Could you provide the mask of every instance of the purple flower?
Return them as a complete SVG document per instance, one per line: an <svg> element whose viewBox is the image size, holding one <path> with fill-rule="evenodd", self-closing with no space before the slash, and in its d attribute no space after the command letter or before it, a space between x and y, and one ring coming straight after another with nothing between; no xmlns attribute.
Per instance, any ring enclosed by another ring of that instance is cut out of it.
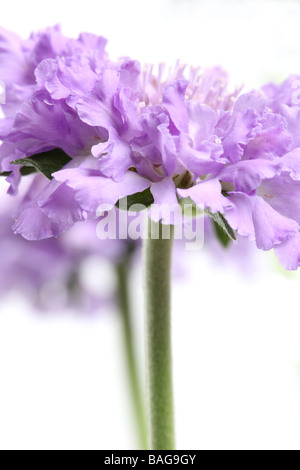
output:
<svg viewBox="0 0 300 470"><path fill-rule="evenodd" d="M102 136L88 128L69 107L65 108L48 100L48 93L41 92L41 84L47 89L47 78L51 73L51 65L61 58L60 64L67 76L68 62L73 60L77 78L72 82L72 86L76 87L75 80L79 81L82 85L88 83L86 63L90 64L88 68L92 77L99 70L108 59L105 51L106 39L87 33L82 33L77 40L67 38L60 32L60 27L56 26L33 34L25 41L14 34L0 29L0 78L4 81L6 88L6 102L2 109L6 117L0 124L0 139L6 139L0 150L0 170L12 172L8 180L11 185L11 192L16 193L20 177L19 168L10 164L12 160L24 157L56 147L62 148L73 157L81 154L88 144L97 139L101 140ZM44 83L40 83L40 69L43 70ZM82 65L82 69L76 67L77 62ZM63 83L56 86L63 88ZM70 81L73 77L67 77Z"/></svg>
<svg viewBox="0 0 300 470"><path fill-rule="evenodd" d="M60 148L73 159L68 165L53 174L54 180L37 192L29 194L18 215L15 230L29 238L45 238L65 231L77 221L95 217L98 206L104 203L115 204L119 198L142 192L149 188L155 204L176 206L181 199L189 198L203 210L223 214L233 229L239 234L256 241L257 247L264 250L275 248L283 265L289 269L296 266L299 255L285 256L289 249L295 251L299 234L298 196L300 165L299 115L300 107L294 101L294 77L281 86L269 85L260 90L241 95L239 89L230 92L225 72L217 68L204 71L178 65L173 69L142 67L135 61L124 59L113 63L103 54L103 39L92 38L87 53L85 40L63 42L54 56L54 37L60 33L53 31L43 39L30 55L32 62L36 65L33 82L30 97L24 98L8 123L1 125L3 143L0 149L2 171L12 171L11 161L43 151ZM13 190L17 187L20 174L15 171L10 177ZM12 39L11 54L15 54L16 46ZM163 216L163 223L170 223L173 219ZM151 208L150 216L156 217Z"/></svg>
<svg viewBox="0 0 300 470"><path fill-rule="evenodd" d="M81 34L77 40L67 38L62 34L59 26L55 26L47 29L32 33L29 39L23 40L17 35L2 28L0 30L0 78L5 81L7 92L7 102L3 109L6 115L13 116L21 103L32 96L37 87L35 74L35 70L40 63L46 59L56 59L60 57L85 56L89 58L94 67L98 67L107 57L105 53L106 40L101 37L86 33Z"/></svg>

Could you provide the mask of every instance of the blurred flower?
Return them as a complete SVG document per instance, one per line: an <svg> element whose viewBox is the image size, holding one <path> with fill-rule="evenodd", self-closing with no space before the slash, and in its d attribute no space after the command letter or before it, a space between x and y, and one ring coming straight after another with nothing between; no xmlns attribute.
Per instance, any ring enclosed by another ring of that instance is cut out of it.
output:
<svg viewBox="0 0 300 470"><path fill-rule="evenodd" d="M100 278L101 269L107 269L109 263L105 257L95 254L86 255L85 250L81 251L74 248L62 238L39 241L35 243L24 240L22 237L13 235L11 231L5 233L1 228L1 246L0 250L2 262L0 274L0 289L2 296L12 290L22 293L39 310L62 310L68 308L82 313L87 312L92 313L108 305L113 305L117 300L117 291L112 289L112 283L108 272L105 286L98 290L98 292L88 286L82 272L85 262L89 259L98 260L97 268L100 268L96 272ZM7 220L1 218L1 225L7 224Z"/></svg>
<svg viewBox="0 0 300 470"><path fill-rule="evenodd" d="M134 250L139 246L125 241L99 240L96 235L96 224L93 220L75 226L61 237L33 242L26 240L19 235L14 235L11 229L13 223L11 198L2 199L2 209L0 213L0 253L1 259L0 282L0 291L2 296L11 291L22 293L38 310L61 310L67 308L81 312L93 312L108 305L113 305L118 302L118 290L115 267L127 257L129 249L132 257ZM89 278L92 274L96 278L92 284L86 275L86 266L88 266Z"/></svg>

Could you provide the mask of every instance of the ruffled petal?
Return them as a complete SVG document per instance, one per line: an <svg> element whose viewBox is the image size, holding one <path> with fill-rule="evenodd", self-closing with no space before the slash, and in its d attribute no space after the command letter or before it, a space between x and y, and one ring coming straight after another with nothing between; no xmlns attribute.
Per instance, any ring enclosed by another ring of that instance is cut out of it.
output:
<svg viewBox="0 0 300 470"><path fill-rule="evenodd" d="M227 208L231 206L230 200L222 195L222 189L220 181L217 179L212 179L210 180L202 181L188 189L177 189L177 193L181 198L185 198L190 197L198 206L204 210L208 208L214 213L219 212L223 213L225 208Z"/></svg>
<svg viewBox="0 0 300 470"><path fill-rule="evenodd" d="M284 268L288 270L297 270L300 265L300 234L296 232L296 234L285 242L275 247L275 253L279 261Z"/></svg>
<svg viewBox="0 0 300 470"><path fill-rule="evenodd" d="M298 181L300 180L300 147L295 149L283 156L280 160L281 168L283 172L285 172L289 173L291 178Z"/></svg>
<svg viewBox="0 0 300 470"><path fill-rule="evenodd" d="M258 188L264 179L270 179L280 172L280 164L279 159L272 161L260 159L254 160L245 160L226 166L218 175L220 180L233 183L235 190L239 192L244 192L249 194Z"/></svg>
<svg viewBox="0 0 300 470"><path fill-rule="evenodd" d="M36 201L33 201L25 206L17 218L13 226L13 230L15 234L20 234L26 239L32 241L37 240L41 240L53 237L56 237L65 230L57 224L51 221L50 220L38 205Z"/></svg>
<svg viewBox="0 0 300 470"><path fill-rule="evenodd" d="M108 204L115 205L118 200L122 198L136 193L141 192L150 187L151 182L142 177L136 173L129 171L125 174L123 180L119 182L112 181L111 179L104 176L98 171L79 168L74 169L66 169L52 174L57 181L64 182L74 190L74 196L84 210L95 214L98 208L102 204Z"/></svg>
<svg viewBox="0 0 300 470"><path fill-rule="evenodd" d="M241 159L244 153L244 146L246 146L252 138L254 138L257 132L259 124L258 123L258 114L252 109L248 109L245 113L239 112L234 113L230 120L229 126L226 130L219 126L219 133L224 136L222 140L222 144L224 149L224 157L228 159L231 163L237 162ZM227 123L226 127L228 127Z"/></svg>
<svg viewBox="0 0 300 470"><path fill-rule="evenodd" d="M98 159L98 167L102 174L115 180L116 181L121 181L127 171L133 164L132 158L131 157L132 153L130 145L124 140L120 138L114 128L109 128L109 137L108 142L100 143L92 147L92 155Z"/></svg>
<svg viewBox="0 0 300 470"><path fill-rule="evenodd" d="M245 194L236 192L232 192L228 198L231 203L231 207L225 210L225 216L229 224L233 229L237 231L239 235L247 237L251 240L255 240L255 231L252 218L252 207L251 198Z"/></svg>
<svg viewBox="0 0 300 470"><path fill-rule="evenodd" d="M185 100L185 95L186 89L188 85L188 81L184 80L177 80L166 87L164 92L163 99L163 105L167 110L172 120L176 127L179 131L188 132L188 117Z"/></svg>
<svg viewBox="0 0 300 470"><path fill-rule="evenodd" d="M266 202L260 197L256 196L251 198L253 222L255 230L256 240L257 247L264 250L269 250L277 245L290 239L299 229L298 223L293 220L283 216L275 210Z"/></svg>
<svg viewBox="0 0 300 470"><path fill-rule="evenodd" d="M176 190L174 182L172 179L165 179L161 181L151 185L151 192L154 198L154 204L157 206L154 211L151 207L148 214L153 220L157 222L160 220L165 224L174 224L176 216L176 212L181 210L180 209L176 195Z"/></svg>

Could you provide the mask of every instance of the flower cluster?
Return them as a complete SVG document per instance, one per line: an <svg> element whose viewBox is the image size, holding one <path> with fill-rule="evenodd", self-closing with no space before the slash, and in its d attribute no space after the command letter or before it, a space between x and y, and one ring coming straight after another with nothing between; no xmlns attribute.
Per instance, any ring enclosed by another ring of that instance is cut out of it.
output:
<svg viewBox="0 0 300 470"><path fill-rule="evenodd" d="M298 269L300 257L299 210L300 176L300 106L292 101L294 77L281 86L269 85L260 90L242 94L240 89L230 90L226 73L219 68L203 70L177 65L173 68L144 66L127 58L112 62L104 51L105 39L83 34L77 41L65 39L56 27L34 35L25 43L13 35L1 32L0 77L8 82L8 102L3 108L6 115L0 126L0 137L3 141L0 151L1 172L9 172L10 192L16 192L23 168L10 162L60 148L71 160L52 173L52 181L34 184L20 207L13 230L29 239L49 238L65 231L77 222L94 217L100 204L116 204L121 198L148 191L154 203L174 207L187 198L206 211L222 214L235 232L256 241L257 247L264 250L275 249L280 261L286 269ZM165 217L162 222L171 223Z"/></svg>

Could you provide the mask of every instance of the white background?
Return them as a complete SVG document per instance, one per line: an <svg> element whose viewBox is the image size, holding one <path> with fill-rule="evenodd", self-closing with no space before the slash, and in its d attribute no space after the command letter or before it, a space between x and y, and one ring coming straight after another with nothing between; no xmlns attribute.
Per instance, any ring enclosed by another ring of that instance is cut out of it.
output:
<svg viewBox="0 0 300 470"><path fill-rule="evenodd" d="M186 278L174 281L173 316L174 357L177 439L179 449L300 449L300 275L296 273L284 276L272 254L254 253L252 275L246 276L230 261L225 262L201 252L196 254L187 253L185 262ZM119 319L116 311L107 310L90 317L71 313L42 315L34 312L24 300L14 294L0 302L0 449L132 449L136 445L126 385ZM197 65L211 65L219 63L229 70L234 81L247 83L247 87L257 86L269 79L279 80L291 73L300 73L300 2L281 0L219 0L157 0L147 1L123 0L71 2L53 0L49 2L11 0L1 7L1 25L26 37L31 30L60 22L66 34L75 35L84 30L104 35L109 39L108 50L113 57L128 55L145 62L174 61L179 58ZM143 305L141 268L137 267L133 276L134 293L139 297L134 303L141 368L143 363Z"/></svg>

